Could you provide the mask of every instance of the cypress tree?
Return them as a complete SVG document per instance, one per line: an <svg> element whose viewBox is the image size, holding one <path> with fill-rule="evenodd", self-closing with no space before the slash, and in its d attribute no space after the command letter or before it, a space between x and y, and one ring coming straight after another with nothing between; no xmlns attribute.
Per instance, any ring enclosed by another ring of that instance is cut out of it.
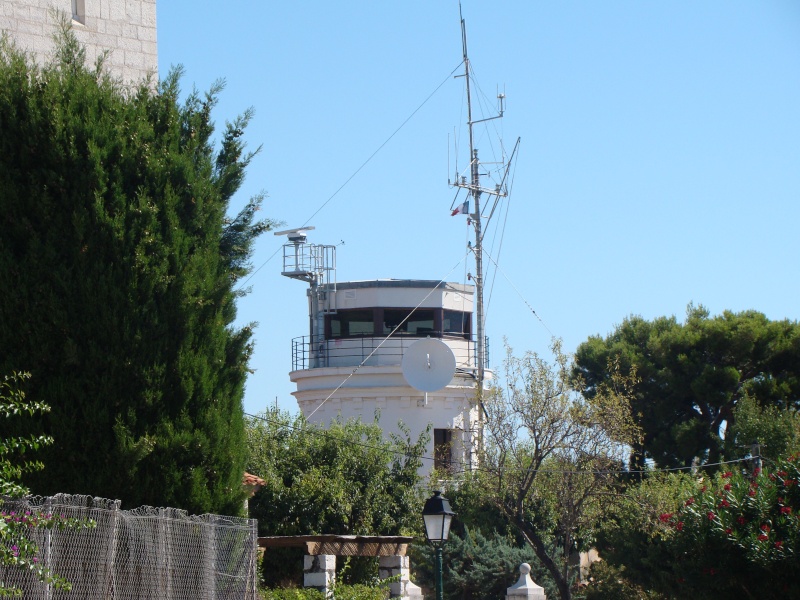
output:
<svg viewBox="0 0 800 600"><path fill-rule="evenodd" d="M52 405L44 425L56 442L41 454L47 469L26 481L35 494L80 493L121 499L126 506L167 505L198 512L239 513L241 505L241 480L245 458L242 400L251 347L251 327L234 328L238 280L248 272L253 240L272 224L254 219L262 198L255 196L235 218L226 218L230 200L240 186L253 153L246 151L242 136L251 112L228 123L216 145L211 114L222 85L215 85L205 96L194 92L179 104L181 69L175 69L154 89L146 82L132 90L106 76L101 63L87 68L83 50L66 28L60 34L57 56L50 65L38 66L4 40L0 45L0 290L0 372L31 371L29 397Z"/></svg>

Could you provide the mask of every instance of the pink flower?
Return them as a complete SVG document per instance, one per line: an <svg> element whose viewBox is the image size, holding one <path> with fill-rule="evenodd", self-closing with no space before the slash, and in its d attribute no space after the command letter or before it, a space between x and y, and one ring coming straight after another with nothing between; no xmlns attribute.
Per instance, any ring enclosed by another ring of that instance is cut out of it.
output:
<svg viewBox="0 0 800 600"><path fill-rule="evenodd" d="M693 497L691 497L685 501L685 506L688 506L694 503L694 501L695 501Z"/></svg>
<svg viewBox="0 0 800 600"><path fill-rule="evenodd" d="M760 534L758 537L758 540L761 541L765 541L768 539L768 535L764 534Z"/></svg>
<svg viewBox="0 0 800 600"><path fill-rule="evenodd" d="M767 524L762 524L760 528L763 532L768 533L771 529L769 525Z"/></svg>
<svg viewBox="0 0 800 600"><path fill-rule="evenodd" d="M792 510L792 508L787 506L783 506L782 508L781 506L780 513L783 514L791 514Z"/></svg>
<svg viewBox="0 0 800 600"><path fill-rule="evenodd" d="M680 521L676 523L676 528L678 531L682 531L684 526L684 522Z"/></svg>
<svg viewBox="0 0 800 600"><path fill-rule="evenodd" d="M720 502L719 507L720 508L725 508L730 506L729 502L725 499L724 499Z"/></svg>
<svg viewBox="0 0 800 600"><path fill-rule="evenodd" d="M732 533L732 529L731 528L727 528L725 531L726 534L730 535Z"/></svg>
<svg viewBox="0 0 800 600"><path fill-rule="evenodd" d="M783 542L779 540L775 542L774 546L779 549L782 548Z"/></svg>
<svg viewBox="0 0 800 600"><path fill-rule="evenodd" d="M731 484L726 484L725 483L724 488L726 491L730 491L731 489Z"/></svg>
<svg viewBox="0 0 800 600"><path fill-rule="evenodd" d="M729 471L722 474L722 478L728 478L732 477L733 473Z"/></svg>
<svg viewBox="0 0 800 600"><path fill-rule="evenodd" d="M713 512L709 511L707 514L708 520L712 521L715 519L715 515Z"/></svg>
<svg viewBox="0 0 800 600"><path fill-rule="evenodd" d="M659 518L662 523L666 523L667 522L672 518L673 514L674 513L662 513L659 517Z"/></svg>

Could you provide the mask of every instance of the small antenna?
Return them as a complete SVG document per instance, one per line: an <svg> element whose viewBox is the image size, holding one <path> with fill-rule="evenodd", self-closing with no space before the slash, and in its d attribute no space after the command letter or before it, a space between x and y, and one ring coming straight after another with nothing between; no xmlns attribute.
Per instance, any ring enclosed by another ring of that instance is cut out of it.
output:
<svg viewBox="0 0 800 600"><path fill-rule="evenodd" d="M301 244L306 242L307 238L306 232L314 230L315 226L306 226L304 227L274 232L275 236L286 235L291 243Z"/></svg>

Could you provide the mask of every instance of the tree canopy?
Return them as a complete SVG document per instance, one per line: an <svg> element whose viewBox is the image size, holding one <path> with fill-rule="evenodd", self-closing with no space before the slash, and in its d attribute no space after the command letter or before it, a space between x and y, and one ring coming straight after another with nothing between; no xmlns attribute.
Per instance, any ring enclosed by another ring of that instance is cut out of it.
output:
<svg viewBox="0 0 800 600"><path fill-rule="evenodd" d="M800 408L800 324L789 320L771 321L758 311L728 312L712 318L703 306L689 305L685 322L680 324L674 317L662 317L649 321L637 316L627 317L608 337L592 336L577 349L575 374L583 380L582 392L591 398L598 386L610 378L609 361L618 360L623 367L635 366L640 379L632 403L634 414L644 433L643 443L635 448L640 465L649 456L661 467L689 466L694 462L715 462L723 452L725 430L732 430L735 424L735 407L746 395L760 406L795 410Z"/></svg>
<svg viewBox="0 0 800 600"><path fill-rule="evenodd" d="M555 358L552 364L534 352L516 358L509 349L505 367L504 389L495 389L486 402L486 441L477 476L468 484L480 486L483 495L508 521L531 548L551 576L562 600L571 599L575 572L569 568L568 556L591 539L594 529L602 518L606 505L600 498L613 491L618 480L615 474L623 468L627 445L637 442L639 432L631 417L629 401L635 374L625 373L612 366L612 377L598 386L595 394L588 400L578 394L571 379L572 358L561 351L560 341L554 340L552 351Z"/></svg>
<svg viewBox="0 0 800 600"><path fill-rule="evenodd" d="M367 423L358 420L334 421L327 428L307 422L302 415L294 417L275 409L248 420L247 431L248 471L264 479L265 484L250 501L250 517L258 519L260 536L325 534L356 535L411 535L421 527L422 498L419 489L420 477L418 473L429 437L425 432L416 440L395 435L386 440L378 421ZM302 554L287 549L267 551L263 565L265 581L273 586L302 572ZM362 582L367 565L351 565L348 583Z"/></svg>
<svg viewBox="0 0 800 600"><path fill-rule="evenodd" d="M41 67L3 41L0 45L0 288L0 373L23 369L34 374L27 391L31 400L45 400L53 407L43 423L56 442L41 454L47 470L26 480L35 493L83 493L121 499L128 505L170 505L197 512L239 512L241 504L241 479L245 460L242 397L251 349L251 327L234 328L236 283L248 270L253 240L271 224L254 218L262 198L252 198L238 215L229 219L227 212L253 154L246 152L242 134L252 114L248 111L227 125L216 144L211 116L221 84L204 95L193 92L180 104L180 69L173 70L155 90L146 82L131 91L108 77L100 64L87 68L83 49L65 27L53 63Z"/></svg>

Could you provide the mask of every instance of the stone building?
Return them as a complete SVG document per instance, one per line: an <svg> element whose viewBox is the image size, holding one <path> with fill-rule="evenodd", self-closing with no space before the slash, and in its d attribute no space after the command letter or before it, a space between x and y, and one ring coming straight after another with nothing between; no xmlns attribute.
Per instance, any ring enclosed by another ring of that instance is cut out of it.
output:
<svg viewBox="0 0 800 600"><path fill-rule="evenodd" d="M1 0L0 5L0 31L10 36L19 47L31 53L40 61L46 60L53 51L53 35L56 31L58 15L63 15L70 23L78 39L86 48L88 64L93 64L100 54L107 51L108 55L105 64L112 75L128 83L138 82L150 75L157 81L157 55L156 0Z"/></svg>

